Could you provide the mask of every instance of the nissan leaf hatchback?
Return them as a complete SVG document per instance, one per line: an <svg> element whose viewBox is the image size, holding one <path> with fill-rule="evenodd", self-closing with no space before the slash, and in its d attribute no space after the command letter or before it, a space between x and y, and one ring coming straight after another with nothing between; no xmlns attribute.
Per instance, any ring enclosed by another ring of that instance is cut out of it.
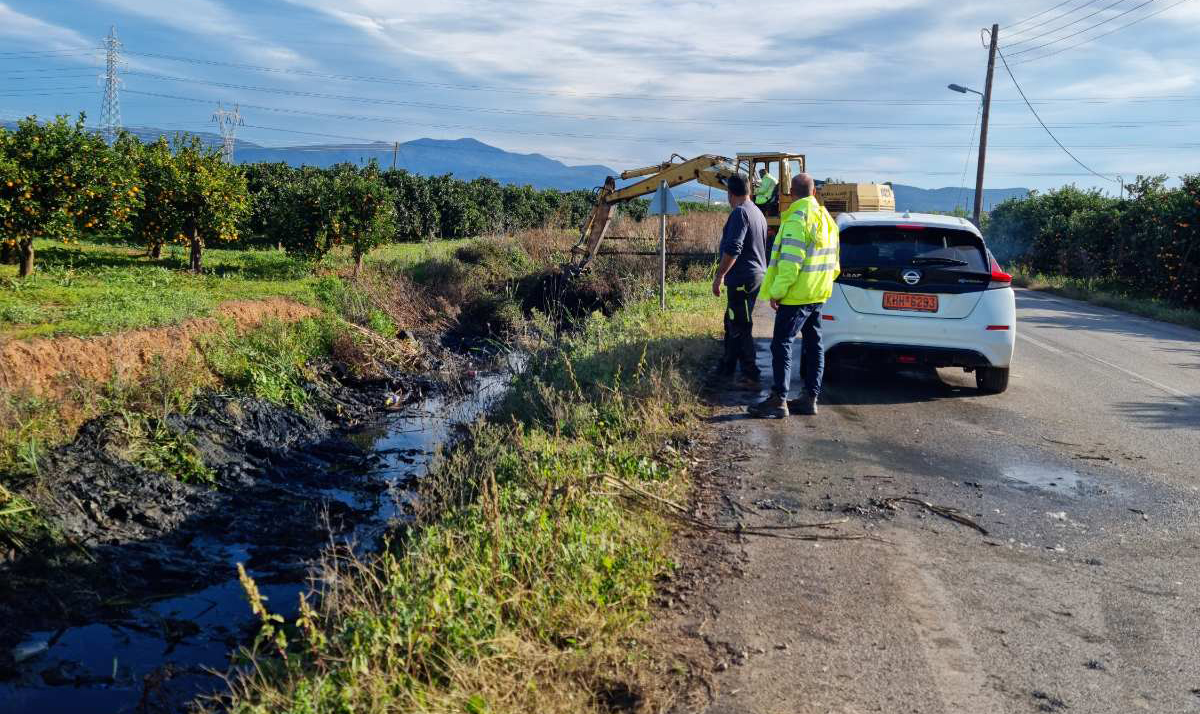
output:
<svg viewBox="0 0 1200 714"><path fill-rule="evenodd" d="M823 311L825 348L828 361L906 366L959 367L974 373L979 390L998 394L1006 390L1015 339L1015 299L1010 276L1003 272L975 226L962 218L929 214L885 212L864 212L839 215L841 274Z"/></svg>

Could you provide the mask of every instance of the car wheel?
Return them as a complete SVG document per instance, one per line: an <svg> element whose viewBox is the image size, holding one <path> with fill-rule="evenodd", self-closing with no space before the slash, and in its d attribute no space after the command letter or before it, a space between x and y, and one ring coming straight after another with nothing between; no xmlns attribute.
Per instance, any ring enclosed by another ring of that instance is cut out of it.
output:
<svg viewBox="0 0 1200 714"><path fill-rule="evenodd" d="M986 367L980 367L975 370L977 388L983 393L999 394L1007 390L1009 379L1009 368Z"/></svg>

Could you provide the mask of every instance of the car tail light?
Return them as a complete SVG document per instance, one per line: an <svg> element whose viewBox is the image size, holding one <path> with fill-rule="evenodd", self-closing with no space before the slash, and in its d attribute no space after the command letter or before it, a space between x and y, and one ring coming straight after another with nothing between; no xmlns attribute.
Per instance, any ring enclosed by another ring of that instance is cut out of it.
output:
<svg viewBox="0 0 1200 714"><path fill-rule="evenodd" d="M985 330L992 331L1006 331L1010 329L1010 325L988 325Z"/></svg>
<svg viewBox="0 0 1200 714"><path fill-rule="evenodd" d="M895 227L900 230L911 231L918 231L925 230L925 226L917 224L897 224Z"/></svg>
<svg viewBox="0 0 1200 714"><path fill-rule="evenodd" d="M832 315L826 314L822 314L822 319L825 321L835 321L836 317Z"/></svg>
<svg viewBox="0 0 1200 714"><path fill-rule="evenodd" d="M911 355L901 355L897 357L897 362L904 364L915 364L917 361L916 357Z"/></svg>
<svg viewBox="0 0 1200 714"><path fill-rule="evenodd" d="M1002 270L999 264L994 257L990 256L990 268L991 272L989 285L989 289L995 289L999 288L1010 287L1012 282L1012 276Z"/></svg>

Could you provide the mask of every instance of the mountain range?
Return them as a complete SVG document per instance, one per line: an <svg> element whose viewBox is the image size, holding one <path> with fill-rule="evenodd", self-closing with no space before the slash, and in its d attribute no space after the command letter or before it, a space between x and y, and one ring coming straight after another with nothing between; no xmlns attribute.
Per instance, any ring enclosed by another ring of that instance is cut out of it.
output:
<svg viewBox="0 0 1200 714"><path fill-rule="evenodd" d="M235 142L235 160L239 163L274 162L325 167L344 162L364 164L373 159L386 168L393 166L421 175L451 174L463 180L487 177L502 183L566 190L590 189L603 183L605 177L618 172L601 165L568 165L537 153L525 154L509 152L471 138L448 140L424 138L398 144L378 143L354 143L266 147L242 139ZM973 205L974 190L950 187L931 189L892 183L898 211L952 211L957 207ZM1029 194L1026 188L984 189L984 210L1008 198L1020 198ZM146 142L175 132L151 127L127 127L129 131ZM682 197L701 198L707 194L706 187L686 186L676 192ZM212 132L196 132L197 136L207 145L220 146L222 137ZM14 128L13 122L2 122L6 128Z"/></svg>

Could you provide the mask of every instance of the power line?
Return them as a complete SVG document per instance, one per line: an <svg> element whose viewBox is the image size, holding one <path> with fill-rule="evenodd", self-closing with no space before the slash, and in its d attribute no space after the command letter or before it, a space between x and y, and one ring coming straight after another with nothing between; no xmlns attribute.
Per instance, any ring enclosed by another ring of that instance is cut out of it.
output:
<svg viewBox="0 0 1200 714"><path fill-rule="evenodd" d="M1014 47L1031 42L1064 29L1088 19L1100 13L1108 10L1126 1L1127 0L1116 0L1116 1L1087 15L1078 18L1058 27L1007 44L1009 48ZM1150 3L1154 0L1148 0Z"/></svg>
<svg viewBox="0 0 1200 714"><path fill-rule="evenodd" d="M1020 30L1014 31L1014 35L1026 34L1057 20L1064 18L1088 7L1101 0L1089 0L1060 14Z"/></svg>
<svg viewBox="0 0 1200 714"><path fill-rule="evenodd" d="M379 83L390 85L419 86L437 89L510 93L537 96L555 96L590 99L616 99L710 103L771 104L779 103L809 105L829 104L840 105L935 106L958 104L958 100L927 98L846 98L824 97L780 97L753 99L671 95L608 94L575 92L486 85L469 85L349 74L327 73L301 69L273 67L185 57L156 53L126 51L126 54L204 66L211 66L352 82ZM1035 102L1059 102L1090 101L1094 102L1123 101L1123 98L1092 97L1088 98L1058 98L1036 99ZM1186 101L1198 97L1184 97ZM1160 97L1147 97L1149 101ZM180 79L176 81L194 81Z"/></svg>
<svg viewBox="0 0 1200 714"><path fill-rule="evenodd" d="M1064 36L1043 44L1013 52L1012 56L1016 56L1044 48L1072 38L1090 31L1148 5L1156 0L1145 0L1142 3L1086 28Z"/></svg>
<svg viewBox="0 0 1200 714"><path fill-rule="evenodd" d="M783 103L804 104L848 104L903 106L941 106L957 103L957 100L926 98L887 98L781 97L754 99L667 95L603 94L480 85L469 85L345 74L325 73L308 70L262 66L126 50L124 54L202 65L348 81L356 81L457 90L526 94L537 96L559 96L592 99L618 99L714 103L765 104ZM1140 97L1058 97L1033 99L1034 103L1063 102L1086 102L1095 103L1137 101L1195 101L1200 97L1167 95ZM22 70L22 72L45 71L38 69ZM993 102L1017 101L997 99ZM71 68L53 68L66 70Z"/></svg>
<svg viewBox="0 0 1200 714"><path fill-rule="evenodd" d="M0 61L11 60L20 60L41 59L72 56L87 55L96 55L99 50L93 49L88 50L74 51L57 51L34 53L0 53Z"/></svg>
<svg viewBox="0 0 1200 714"><path fill-rule="evenodd" d="M1155 16L1166 12L1171 9L1183 4L1190 0L1178 0L1177 2L1145 15L1116 28L1068 46L1043 55L1024 59L1012 64L1017 65L1042 60L1081 46L1110 35Z"/></svg>
<svg viewBox="0 0 1200 714"><path fill-rule="evenodd" d="M1013 31L1013 28L1025 23L1072 2L1074 0L1063 0L1063 1L1047 9L1033 15L1017 21L1003 28L1007 32Z"/></svg>
<svg viewBox="0 0 1200 714"><path fill-rule="evenodd" d="M527 117L541 117L578 120L623 122L680 123L726 126L734 124L768 127L891 129L896 128L924 128L967 127L966 123L930 122L850 122L844 121L824 122L805 120L779 120L753 121L724 118L704 119L685 119L663 116L629 116L536 111L463 105L452 105L322 93L299 90L287 90L151 74L134 71L129 74L160 80L200 84L238 90L278 95L354 102L440 111L457 111ZM1060 125L1062 129L1088 125L1116 127L1149 124L1184 126L1196 123L1190 120L1151 121L1136 122L1082 122ZM173 95L139 92L146 95L178 98ZM1016 127L1027 125L997 125Z"/></svg>
<svg viewBox="0 0 1200 714"><path fill-rule="evenodd" d="M965 155L963 168L960 179L960 184L958 197L956 200L956 207L963 197L965 190L965 182L974 143L976 131L982 112L983 105L982 101L978 104L975 123L972 125L971 137L968 144L968 149ZM963 205L965 212L965 202Z"/></svg>
<svg viewBox="0 0 1200 714"><path fill-rule="evenodd" d="M1077 158L1073 153L1062 144L1041 119L1033 105L1028 102L1022 89L1012 72L1003 53L997 47L997 53L1001 58L1007 73L1031 112L1052 140L1077 164L1092 174L1107 181L1116 183L1117 180L1096 172Z"/></svg>

